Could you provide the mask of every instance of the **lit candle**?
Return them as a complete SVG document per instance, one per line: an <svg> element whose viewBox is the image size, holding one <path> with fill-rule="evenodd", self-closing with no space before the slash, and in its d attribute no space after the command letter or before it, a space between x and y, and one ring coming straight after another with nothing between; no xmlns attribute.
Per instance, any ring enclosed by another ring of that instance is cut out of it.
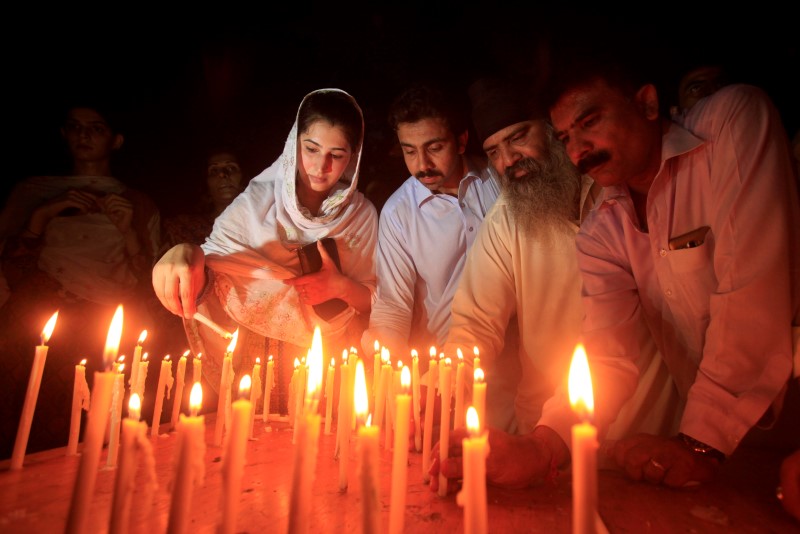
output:
<svg viewBox="0 0 800 534"><path fill-rule="evenodd" d="M568 385L570 401L573 409L583 421L572 426L572 466L573 488L573 533L594 533L596 528L597 488L597 453L598 445L596 428L590 422L594 412L593 390L587 357L583 345L577 344L570 367Z"/></svg>
<svg viewBox="0 0 800 534"><path fill-rule="evenodd" d="M479 350L477 346L473 346L473 355L474 353L473 362L473 370L481 367ZM481 419L481 422L483 422L483 419Z"/></svg>
<svg viewBox="0 0 800 534"><path fill-rule="evenodd" d="M296 400L295 400L297 385L300 363L299 359L296 357L294 361L293 370L289 384L289 391L287 404L288 418L289 425L293 428L296 414L295 411Z"/></svg>
<svg viewBox="0 0 800 534"><path fill-rule="evenodd" d="M351 427L349 436L356 431L356 422L354 396L354 389L356 369L356 365L359 360L356 347L351 347L349 354L346 355L346 348L343 352L342 357L348 361L350 374L350 379L348 391L347 390L348 397L347 401L350 408L350 413Z"/></svg>
<svg viewBox="0 0 800 534"><path fill-rule="evenodd" d="M343 492L347 490L348 484L349 444L352 430L351 423L351 419L353 411L350 404L351 397L349 391L353 390L353 385L351 381L351 374L349 371L349 365L345 359L340 367L340 388L337 421L337 444L335 457L339 460L339 490Z"/></svg>
<svg viewBox="0 0 800 534"><path fill-rule="evenodd" d="M170 355L166 355L161 363L157 389L156 393L153 417L152 421L151 434L154 438L159 435L160 425L164 396L169 398L170 390L174 381L172 374L172 363L170 359Z"/></svg>
<svg viewBox="0 0 800 534"><path fill-rule="evenodd" d="M144 393L148 371L149 364L148 357L148 353L144 353L141 357L138 367L137 379L135 385L132 390L132 393L137 393L140 398L144 398Z"/></svg>
<svg viewBox="0 0 800 534"><path fill-rule="evenodd" d="M463 483L461 491L457 495L457 503L464 508L464 534L485 534L488 530L487 500L486 489L486 459L489 453L488 440L488 433L482 431L478 414L474 407L470 406L466 414L466 423L468 431L468 436L462 440L463 468Z"/></svg>
<svg viewBox="0 0 800 534"><path fill-rule="evenodd" d="M479 420L485 427L486 386L486 384L483 370L478 367L474 369L473 378L472 406L475 408Z"/></svg>
<svg viewBox="0 0 800 534"><path fill-rule="evenodd" d="M116 374L115 378L110 411L110 427L108 449L106 460L106 467L111 468L116 466L117 462L120 437L120 428L122 416L122 407L125 388L124 383L124 364L120 364L114 368Z"/></svg>
<svg viewBox="0 0 800 534"><path fill-rule="evenodd" d="M410 408L411 398L410 393L411 377L408 367L403 367L401 374L401 388L396 397L396 416L391 488L389 534L402 534L404 526L404 516L407 486L408 456L408 439L410 423Z"/></svg>
<svg viewBox="0 0 800 534"><path fill-rule="evenodd" d="M193 359L193 368L192 381L194 382L201 383L202 373L202 362L201 358L203 353L198 353Z"/></svg>
<svg viewBox="0 0 800 534"><path fill-rule="evenodd" d="M23 410L19 422L12 455L10 468L13 470L22 468L27 447L31 425L37 401L47 354L48 350L47 343L55 326L58 314L57 310L47 322L41 334L41 344L36 346L34 358L24 401Z"/></svg>
<svg viewBox="0 0 800 534"><path fill-rule="evenodd" d="M274 360L272 355L270 355L267 364L266 377L264 387L264 398L262 418L262 422L268 422L270 407L271 395L271 391L274 387Z"/></svg>
<svg viewBox="0 0 800 534"><path fill-rule="evenodd" d="M295 420L292 444L297 443L299 429L298 418L302 413L305 400L305 389L308 372L308 368L305 360L301 360L298 370L297 378L295 386Z"/></svg>
<svg viewBox="0 0 800 534"><path fill-rule="evenodd" d="M292 533L305 534L308 530L310 511L311 490L314 480L317 459L320 419L318 411L318 404L322 382L323 366L322 342L320 329L317 325L314 330L311 348L309 352L308 371L307 375L308 379L302 415L298 414L296 424L300 427L297 443L295 447L288 531Z"/></svg>
<svg viewBox="0 0 800 534"><path fill-rule="evenodd" d="M331 361L327 371L325 386L326 411L325 424L325 429L324 433L327 435L331 435L332 403L333 405L333 393L335 374L335 359L331 357Z"/></svg>
<svg viewBox="0 0 800 534"><path fill-rule="evenodd" d="M179 360L175 377L176 384L175 389L175 393L173 397L173 404L170 422L170 429L176 429L181 407L184 387L185 383L185 374L187 361L187 357L190 353L190 351L186 350Z"/></svg>
<svg viewBox="0 0 800 534"><path fill-rule="evenodd" d="M380 506L378 478L379 474L378 447L379 427L371 425L371 418L368 414L369 404L369 395L367 389L363 362L359 361L356 365L354 392L354 403L357 423L358 449L358 472L362 501L362 533L376 533L380 532L379 524L380 520Z"/></svg>
<svg viewBox="0 0 800 534"><path fill-rule="evenodd" d="M393 433L395 432L396 396L400 390L400 377L403 366L401 361L397 361L397 371L392 371L390 377L390 385L387 391L384 437L384 448L389 450L393 439Z"/></svg>
<svg viewBox="0 0 800 534"><path fill-rule="evenodd" d="M204 426L204 416L198 415L202 402L202 389L199 382L195 382L190 393L190 416L181 415L178 423L176 446L177 459L172 492L167 531L172 534L181 534L188 530L190 520L189 516L194 486L202 482L205 472L203 459L205 455Z"/></svg>
<svg viewBox="0 0 800 534"><path fill-rule="evenodd" d="M240 381L238 399L232 403L232 416L231 429L226 438L227 442L226 452L223 458L223 480L221 494L221 502L222 512L217 532L231 534L235 529L238 504L241 498L241 483L244 469L246 448L253 409L253 405L249 398L251 391L251 378L245 374Z"/></svg>
<svg viewBox="0 0 800 534"><path fill-rule="evenodd" d="M128 385L131 393L136 392L136 388L138 387L138 375L142 354L142 346L148 334L147 330L143 330L140 334L134 350L133 360L131 364L131 372ZM141 401L142 396L142 392L137 392Z"/></svg>
<svg viewBox="0 0 800 534"><path fill-rule="evenodd" d="M454 419L454 429L459 428L465 425L465 406L464 402L465 384L465 368L463 355L460 349L457 349L458 362L456 368L455 402Z"/></svg>
<svg viewBox="0 0 800 534"><path fill-rule="evenodd" d="M79 364L75 366L75 373L69 436L66 455L76 455L79 439L81 419L83 410L88 410L90 397L89 388L85 378L85 367L87 360L83 359Z"/></svg>
<svg viewBox="0 0 800 534"><path fill-rule="evenodd" d="M422 469L423 479L426 484L430 481L430 475L429 473L431 461L433 422L436 384L438 379L438 361L436 358L436 348L431 346L429 366L427 377L426 405L425 410L425 422L423 438Z"/></svg>
<svg viewBox="0 0 800 534"><path fill-rule="evenodd" d="M253 435L255 415L256 408L258 400L262 394L261 383L261 368L260 357L257 357L253 367L252 376L252 387L250 388L249 399L251 406L251 408L248 429L248 439L254 439Z"/></svg>
<svg viewBox="0 0 800 534"><path fill-rule="evenodd" d="M232 356L238 336L238 328L229 344L223 359L223 363L220 383L217 412L215 424L214 445L221 446L223 438L223 430L227 424L227 408L230 397L230 390L233 379Z"/></svg>
<svg viewBox="0 0 800 534"><path fill-rule="evenodd" d="M450 426L450 404L452 384L452 371L450 358L446 358L443 365L440 363L439 370L441 381L441 406L440 427L439 448L440 464L441 466L448 457ZM438 493L440 497L445 497L447 494L448 479L440 472L439 477L439 489Z"/></svg>
<svg viewBox="0 0 800 534"><path fill-rule="evenodd" d="M123 308L119 304L113 317L108 333L103 356L104 372L94 372L90 409L88 415L85 442L72 495L66 529L67 533L81 534L86 532L86 523L96 480L96 475L106 427L108 423L111 398L115 377L113 366L119 347L121 337L123 320Z"/></svg>
<svg viewBox="0 0 800 534"><path fill-rule="evenodd" d="M383 422L383 418L386 407L386 397L393 371L390 361L389 351L383 346L381 356L382 363L380 376L374 409L374 418L373 422L376 427L380 428Z"/></svg>
<svg viewBox="0 0 800 534"><path fill-rule="evenodd" d="M375 408L377 396L377 391L380 380L380 375L382 362L380 346L378 340L374 340L373 366L372 379L371 383L372 399L373 399L372 406Z"/></svg>
<svg viewBox="0 0 800 534"><path fill-rule="evenodd" d="M128 415L122 423L122 438L120 460L115 482L109 532L113 534L123 534L129 531L130 515L130 510L134 485L134 477L138 463L138 458L140 447L153 454L149 450L150 444L145 438L148 426L140 420L141 401L137 393L133 393L129 399L128 408Z"/></svg>

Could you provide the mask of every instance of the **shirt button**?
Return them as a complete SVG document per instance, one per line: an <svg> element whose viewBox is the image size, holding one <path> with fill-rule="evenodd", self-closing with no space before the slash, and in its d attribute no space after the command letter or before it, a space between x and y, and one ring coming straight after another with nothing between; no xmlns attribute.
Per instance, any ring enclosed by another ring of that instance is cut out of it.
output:
<svg viewBox="0 0 800 534"><path fill-rule="evenodd" d="M663 257L664 257L668 254L667 253L666 249L661 249L660 251L660 255Z"/></svg>
<svg viewBox="0 0 800 534"><path fill-rule="evenodd" d="M468 230L470 232L474 231L473 230L473 227L469 227Z"/></svg>

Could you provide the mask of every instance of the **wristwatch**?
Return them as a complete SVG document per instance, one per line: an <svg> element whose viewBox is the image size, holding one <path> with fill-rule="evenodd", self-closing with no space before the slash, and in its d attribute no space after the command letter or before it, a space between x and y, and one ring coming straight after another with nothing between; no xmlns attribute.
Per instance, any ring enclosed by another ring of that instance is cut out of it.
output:
<svg viewBox="0 0 800 534"><path fill-rule="evenodd" d="M720 463L724 462L726 458L725 454L713 447L681 432L682 433L678 433L678 437L683 443L685 445L694 452L716 460Z"/></svg>

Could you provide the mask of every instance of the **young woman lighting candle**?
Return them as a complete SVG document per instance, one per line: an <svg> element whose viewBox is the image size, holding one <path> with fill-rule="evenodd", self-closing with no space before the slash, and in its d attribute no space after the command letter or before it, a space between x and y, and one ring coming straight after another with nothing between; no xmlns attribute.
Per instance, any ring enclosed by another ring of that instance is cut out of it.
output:
<svg viewBox="0 0 800 534"><path fill-rule="evenodd" d="M116 374L113 369L121 338L123 319L123 309L120 304L116 310L109 329L103 356L104 371L94 373L90 409L87 420L86 438L72 495L66 529L67 534L81 534L85 532L89 510L96 480L99 458L108 421L112 391Z"/></svg>

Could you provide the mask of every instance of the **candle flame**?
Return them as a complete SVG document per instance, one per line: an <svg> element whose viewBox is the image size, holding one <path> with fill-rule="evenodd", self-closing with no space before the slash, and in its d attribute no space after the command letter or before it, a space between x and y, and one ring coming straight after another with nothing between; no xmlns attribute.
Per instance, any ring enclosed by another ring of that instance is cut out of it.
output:
<svg viewBox="0 0 800 534"><path fill-rule="evenodd" d="M372 425L372 414L369 414L367 417L365 424L366 427L371 427Z"/></svg>
<svg viewBox="0 0 800 534"><path fill-rule="evenodd" d="M190 395L190 410L192 416L196 416L200 409L202 404L202 388L200 382L195 382L192 387Z"/></svg>
<svg viewBox="0 0 800 534"><path fill-rule="evenodd" d="M439 353L439 358L440 362L445 359L445 355L444 352L440 352L442 353Z"/></svg>
<svg viewBox="0 0 800 534"><path fill-rule="evenodd" d="M436 358L437 350L435 347L436 346L431 346L429 350L429 352L431 359L432 359Z"/></svg>
<svg viewBox="0 0 800 534"><path fill-rule="evenodd" d="M374 350L376 353L379 352L380 346L378 341L377 338L374 342Z"/></svg>
<svg viewBox="0 0 800 534"><path fill-rule="evenodd" d="M402 361L398 361L397 364L397 366L398 370L402 370L403 366L403 365Z"/></svg>
<svg viewBox="0 0 800 534"><path fill-rule="evenodd" d="M457 348L457 357L459 361L459 362L463 361L463 354L460 348Z"/></svg>
<svg viewBox="0 0 800 534"><path fill-rule="evenodd" d="M118 371L120 374L124 372L125 364L119 364L118 369Z"/></svg>
<svg viewBox="0 0 800 534"><path fill-rule="evenodd" d="M357 421L358 423L362 424L369 419L367 419L369 407L368 393L367 389L364 366L363 362L360 359L356 364L356 368L354 388L354 402Z"/></svg>
<svg viewBox="0 0 800 534"><path fill-rule="evenodd" d="M147 337L148 333L146 329L140 333L137 344L141 346Z"/></svg>
<svg viewBox="0 0 800 534"><path fill-rule="evenodd" d="M473 379L474 377L474 383L483 383L485 380L484 372L482 368L476 368L474 371Z"/></svg>
<svg viewBox="0 0 800 534"><path fill-rule="evenodd" d="M412 361L414 361L416 359L418 359L418 353L416 349L411 349L410 353L411 355Z"/></svg>
<svg viewBox="0 0 800 534"><path fill-rule="evenodd" d="M447 356L444 360L445 365L449 367L450 366L452 365L452 362L450 358L448 357ZM443 357L443 354L442 355Z"/></svg>
<svg viewBox="0 0 800 534"><path fill-rule="evenodd" d="M149 355L149 353L144 353L142 357L142 361L146 361Z"/></svg>
<svg viewBox="0 0 800 534"><path fill-rule="evenodd" d="M165 361L169 361L170 360L170 356L168 353L164 358L163 360Z"/></svg>
<svg viewBox="0 0 800 534"><path fill-rule="evenodd" d="M402 392L407 394L410 389L411 381L411 374L409 369L407 366L403 366L401 371L401 375L400 380L401 384Z"/></svg>
<svg viewBox="0 0 800 534"><path fill-rule="evenodd" d="M344 362L348 361L348 353L347 349L343 349L342 354L342 361Z"/></svg>
<svg viewBox="0 0 800 534"><path fill-rule="evenodd" d="M390 361L390 354L389 350L385 347L381 347L381 360L384 365L388 364Z"/></svg>
<svg viewBox="0 0 800 534"><path fill-rule="evenodd" d="M332 357L330 363L330 367L333 368L335 367L335 358Z"/></svg>
<svg viewBox="0 0 800 534"><path fill-rule="evenodd" d="M270 355L268 358L268 362L274 361L273 360L273 355Z"/></svg>
<svg viewBox="0 0 800 534"><path fill-rule="evenodd" d="M121 355L117 360L118 363L120 363L124 362L125 358L125 355Z"/></svg>
<svg viewBox="0 0 800 534"><path fill-rule="evenodd" d="M237 328L232 335L231 340L227 348L226 353L229 354L233 354L235 348L237 343L239 333L239 329Z"/></svg>
<svg viewBox="0 0 800 534"><path fill-rule="evenodd" d="M122 305L118 305L114 315L108 333L103 358L104 367L106 371L111 370L118 353L122 333L123 315L123 309Z"/></svg>
<svg viewBox="0 0 800 534"><path fill-rule="evenodd" d="M312 345L309 354L307 382L306 397L306 401L317 401L319 397L322 382L323 370L323 351L320 326L315 326L314 332L312 340Z"/></svg>
<svg viewBox="0 0 800 534"><path fill-rule="evenodd" d="M257 357L256 360L256 364L260 365L261 361L260 357Z"/></svg>
<svg viewBox="0 0 800 534"><path fill-rule="evenodd" d="M129 417L137 421L140 419L141 405L141 401L138 393L132 393L130 397L129 402L128 413Z"/></svg>
<svg viewBox="0 0 800 534"><path fill-rule="evenodd" d="M473 349L474 356L479 357L480 353L479 354L479 350L477 346L474 346Z"/></svg>
<svg viewBox="0 0 800 534"><path fill-rule="evenodd" d="M79 365L84 366L86 365L87 361L87 359L85 358L80 361Z"/></svg>
<svg viewBox="0 0 800 534"><path fill-rule="evenodd" d="M592 382L588 363L588 359L583 345L579 343L575 349L570 367L568 385L570 402L575 412L585 420L593 415L594 407Z"/></svg>
<svg viewBox="0 0 800 534"><path fill-rule="evenodd" d="M238 394L240 399L244 398L249 397L251 386L252 379L249 375L245 374L240 381Z"/></svg>
<svg viewBox="0 0 800 534"><path fill-rule="evenodd" d="M188 357L191 353L192 352L188 349L183 353L182 357Z"/></svg>
<svg viewBox="0 0 800 534"><path fill-rule="evenodd" d="M42 331L41 336L41 344L46 345L50 338L54 329L57 320L58 314L57 310L46 323Z"/></svg>
<svg viewBox="0 0 800 534"><path fill-rule="evenodd" d="M196 359L200 360L202 356L202 353L198 353L195 357Z"/></svg>
<svg viewBox="0 0 800 534"><path fill-rule="evenodd" d="M480 433L480 424L479 417L477 411L473 406L469 406L467 410L466 417L466 421L468 432L471 437L477 437Z"/></svg>

